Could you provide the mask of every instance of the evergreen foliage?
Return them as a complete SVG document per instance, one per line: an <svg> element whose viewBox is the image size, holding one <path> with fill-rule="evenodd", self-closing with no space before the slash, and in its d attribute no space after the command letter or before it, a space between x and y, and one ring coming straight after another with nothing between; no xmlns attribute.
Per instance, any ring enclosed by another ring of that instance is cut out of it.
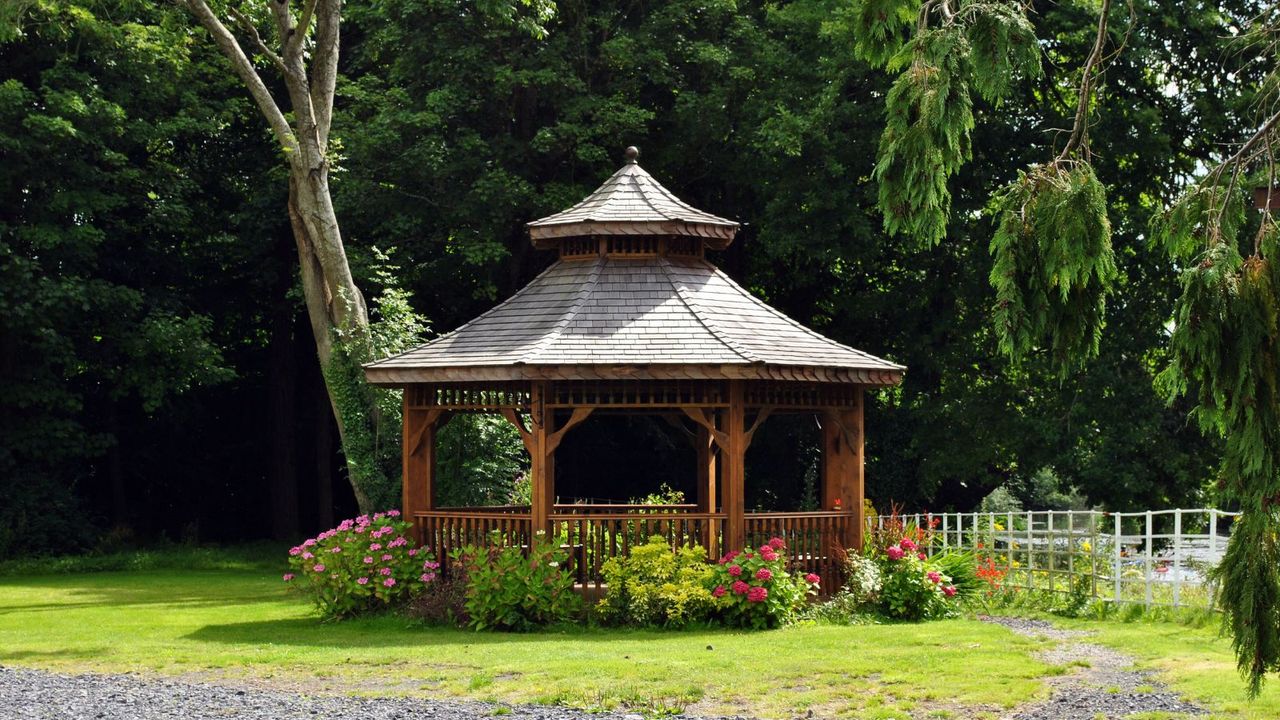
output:
<svg viewBox="0 0 1280 720"><path fill-rule="evenodd" d="M1053 163L1035 166L1019 174L1018 180L1002 189L992 201L992 211L999 219L989 247L994 259L989 281L997 294L993 317L1001 350L1016 361L1035 347L1047 347L1062 371L1098 353L1107 295L1118 276L1107 213L1105 189L1088 163Z"/></svg>

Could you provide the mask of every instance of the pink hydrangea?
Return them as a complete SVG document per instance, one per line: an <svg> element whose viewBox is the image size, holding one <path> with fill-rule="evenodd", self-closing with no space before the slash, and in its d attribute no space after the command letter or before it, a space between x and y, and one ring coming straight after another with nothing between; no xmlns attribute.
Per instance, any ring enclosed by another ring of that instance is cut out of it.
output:
<svg viewBox="0 0 1280 720"><path fill-rule="evenodd" d="M908 538L902 538L899 543L900 547L904 550L916 550L917 546L915 542Z"/></svg>
<svg viewBox="0 0 1280 720"><path fill-rule="evenodd" d="M360 585L367 585L369 581L369 577L359 577L356 582Z"/></svg>
<svg viewBox="0 0 1280 720"><path fill-rule="evenodd" d="M755 574L755 578L762 581L767 581L772 579L773 575L771 571L767 568L761 567Z"/></svg>
<svg viewBox="0 0 1280 720"><path fill-rule="evenodd" d="M375 559L371 556L367 556L362 560L366 564L373 564Z"/></svg>
<svg viewBox="0 0 1280 720"><path fill-rule="evenodd" d="M440 568L440 563L432 560L426 560L423 564L423 570L434 570Z"/></svg>
<svg viewBox="0 0 1280 720"><path fill-rule="evenodd" d="M713 591L712 593L714 597L718 598L722 597L726 594L727 590L724 585L718 585Z"/></svg>
<svg viewBox="0 0 1280 720"><path fill-rule="evenodd" d="M762 555L773 552L773 548L769 544L765 544L759 547L759 551Z"/></svg>
<svg viewBox="0 0 1280 720"><path fill-rule="evenodd" d="M292 573L285 573L283 576L283 581L288 582L294 579L295 575Z"/></svg>
<svg viewBox="0 0 1280 720"><path fill-rule="evenodd" d="M326 569L324 565L322 564L316 564L313 569L316 573L322 572Z"/></svg>
<svg viewBox="0 0 1280 720"><path fill-rule="evenodd" d="M772 562L776 561L779 557L777 553L768 550L761 553L762 559L768 562Z"/></svg>
<svg viewBox="0 0 1280 720"><path fill-rule="evenodd" d="M302 553L302 549L296 546L291 548L289 552L289 556L297 556Z"/></svg>
<svg viewBox="0 0 1280 720"><path fill-rule="evenodd" d="M818 585L820 582L820 576L816 574L812 573L807 573L804 578L806 582L812 585Z"/></svg>
<svg viewBox="0 0 1280 720"><path fill-rule="evenodd" d="M885 553L890 560L900 560L904 555L903 549L895 545L886 548Z"/></svg>
<svg viewBox="0 0 1280 720"><path fill-rule="evenodd" d="M926 577L933 583L937 584L941 582L941 576L938 572L934 571L930 571L926 573Z"/></svg>
<svg viewBox="0 0 1280 720"><path fill-rule="evenodd" d="M313 539L309 539L305 541L304 540L303 547L310 547L315 545L317 540Z"/></svg>
<svg viewBox="0 0 1280 720"><path fill-rule="evenodd" d="M781 550L785 547L785 543L782 538L778 537L773 537L768 541L769 546L775 550Z"/></svg>
<svg viewBox="0 0 1280 720"><path fill-rule="evenodd" d="M743 581L739 580L734 582L731 586L732 591L736 594L744 594L748 591L749 587L747 583Z"/></svg>
<svg viewBox="0 0 1280 720"><path fill-rule="evenodd" d="M747 599L749 602L756 603L763 602L768 597L768 590L763 587L751 587L747 594Z"/></svg>
<svg viewBox="0 0 1280 720"><path fill-rule="evenodd" d="M430 583L435 579L436 575L433 573L425 573L420 576L419 580L424 583Z"/></svg>
<svg viewBox="0 0 1280 720"><path fill-rule="evenodd" d="M396 583L396 579L388 577L383 582L384 587L393 587Z"/></svg>
<svg viewBox="0 0 1280 720"><path fill-rule="evenodd" d="M305 560L309 560L314 558L313 554L309 552L304 552L301 557Z"/></svg>
<svg viewBox="0 0 1280 720"><path fill-rule="evenodd" d="M382 549L382 545L379 543L373 543L369 546L369 550L373 553Z"/></svg>
<svg viewBox="0 0 1280 720"><path fill-rule="evenodd" d="M381 560L384 561L388 561L393 559L393 556L390 554L385 554L381 556Z"/></svg>
<svg viewBox="0 0 1280 720"><path fill-rule="evenodd" d="M408 551L408 555L411 557L417 556L418 550L419 549L413 548Z"/></svg>
<svg viewBox="0 0 1280 720"><path fill-rule="evenodd" d="M737 551L730 551L723 556L720 561L720 564L726 564L733 561L740 553Z"/></svg>
<svg viewBox="0 0 1280 720"><path fill-rule="evenodd" d="M754 553L753 553L749 551L743 553L743 557L747 559L751 559L755 557Z"/></svg>
<svg viewBox="0 0 1280 720"><path fill-rule="evenodd" d="M943 586L943 593L948 597L952 597L956 595L957 590L954 585Z"/></svg>
<svg viewBox="0 0 1280 720"><path fill-rule="evenodd" d="M922 561L926 560L927 556L923 552L919 552L918 554L917 552L917 558Z"/></svg>
<svg viewBox="0 0 1280 720"><path fill-rule="evenodd" d="M386 516L393 518L400 517L401 514L399 510L391 509L386 512Z"/></svg>
<svg viewBox="0 0 1280 720"><path fill-rule="evenodd" d="M740 577L743 571L741 566L737 565L731 565L728 569L729 574L734 577Z"/></svg>
<svg viewBox="0 0 1280 720"><path fill-rule="evenodd" d="M341 547L339 546L335 546L330 549L330 552L334 554L341 553L342 551Z"/></svg>
<svg viewBox="0 0 1280 720"><path fill-rule="evenodd" d="M389 576L392 572L391 568L385 567L380 569L380 574L384 576Z"/></svg>

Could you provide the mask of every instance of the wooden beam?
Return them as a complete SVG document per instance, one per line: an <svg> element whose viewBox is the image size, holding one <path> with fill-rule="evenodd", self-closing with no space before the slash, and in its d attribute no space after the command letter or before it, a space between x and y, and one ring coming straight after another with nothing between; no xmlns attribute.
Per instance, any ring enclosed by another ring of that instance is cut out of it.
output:
<svg viewBox="0 0 1280 720"><path fill-rule="evenodd" d="M548 440L549 434L553 429L554 417L545 404L547 385L544 380L532 383L531 410L531 426L527 431L531 438L525 442L531 457L531 512L532 530L550 532L550 517L554 500L554 479L551 475L554 471L553 461L549 463Z"/></svg>
<svg viewBox="0 0 1280 720"><path fill-rule="evenodd" d="M744 389L741 381L729 381L729 406L725 419L725 442L721 445L724 470L722 491L723 495L722 503L726 517L724 539L725 550L742 550L745 540L745 506L744 497L746 437L745 422Z"/></svg>
<svg viewBox="0 0 1280 720"><path fill-rule="evenodd" d="M412 521L416 512L431 510L434 504L434 483L436 452L436 430L451 416L449 412L437 409L427 410L414 409L409 406L409 399L407 393L404 402L402 428L402 501L401 510L405 518ZM423 539L415 521L415 539L420 545Z"/></svg>
<svg viewBox="0 0 1280 720"><path fill-rule="evenodd" d="M847 548L861 548L863 537L863 510L864 496L862 425L862 403L860 395L855 400L854 407L828 410L822 417L823 444L822 505L824 510L841 509L852 513L851 521L840 537L829 539Z"/></svg>
<svg viewBox="0 0 1280 720"><path fill-rule="evenodd" d="M681 406L679 409L699 426L708 431L714 441L724 452L727 448L729 443L729 434L718 429L713 417L706 408L702 407Z"/></svg>
<svg viewBox="0 0 1280 720"><path fill-rule="evenodd" d="M694 441L697 458L696 502L698 513L715 513L717 506L716 486L717 478L717 460L714 441L710 433L706 428L698 426ZM703 528L702 541L709 558L716 559L719 555L719 539L713 522L706 522Z"/></svg>
<svg viewBox="0 0 1280 720"><path fill-rule="evenodd" d="M548 436L548 446L546 450L549 454L554 454L565 434L571 429L587 419L592 413L595 408L589 407L579 407L574 409L569 419L564 425ZM553 411L548 410L547 414L549 418Z"/></svg>

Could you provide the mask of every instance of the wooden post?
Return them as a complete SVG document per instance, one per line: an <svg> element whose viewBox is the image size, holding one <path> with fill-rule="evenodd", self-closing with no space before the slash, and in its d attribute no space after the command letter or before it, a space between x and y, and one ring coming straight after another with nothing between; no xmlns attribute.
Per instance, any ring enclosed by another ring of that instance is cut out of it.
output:
<svg viewBox="0 0 1280 720"><path fill-rule="evenodd" d="M531 518L533 532L540 530L550 533L550 516L554 499L554 479L549 475L554 469L549 457L548 437L553 423L552 412L547 409L545 401L546 389L546 381L537 381L532 384L531 395L531 425L529 429L531 440L529 449L531 457Z"/></svg>
<svg viewBox="0 0 1280 720"><path fill-rule="evenodd" d="M715 513L717 506L716 486L717 476L717 466L713 436L707 427L696 426L695 443L697 462L696 501L698 513ZM716 523L709 520L702 525L702 541L709 558L717 558L719 554L718 549L718 537Z"/></svg>
<svg viewBox="0 0 1280 720"><path fill-rule="evenodd" d="M744 498L746 438L744 389L741 380L729 380L729 404L725 420L726 445L723 454L724 469L722 493L722 503L726 517L724 544L726 550L741 550L745 543L745 502Z"/></svg>
<svg viewBox="0 0 1280 720"><path fill-rule="evenodd" d="M864 520L863 430L862 393L858 392L854 408L828 410L823 418L822 509L827 510L841 509L852 514L843 535L835 539L845 547L861 549L864 535Z"/></svg>
<svg viewBox="0 0 1280 720"><path fill-rule="evenodd" d="M415 409L410 407L409 394L406 390L403 407L402 468L402 511L404 519L413 523L415 539L420 545L424 543L421 525L415 518L415 513L434 509L434 483L437 428L444 413L438 409Z"/></svg>

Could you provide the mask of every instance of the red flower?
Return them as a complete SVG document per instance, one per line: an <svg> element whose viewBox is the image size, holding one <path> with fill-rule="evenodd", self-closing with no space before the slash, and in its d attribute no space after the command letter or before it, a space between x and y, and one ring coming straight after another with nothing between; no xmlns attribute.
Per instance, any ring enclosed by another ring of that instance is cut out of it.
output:
<svg viewBox="0 0 1280 720"><path fill-rule="evenodd" d="M908 538L903 538L899 543L900 547L904 550L916 550L917 547L915 542Z"/></svg>
<svg viewBox="0 0 1280 720"><path fill-rule="evenodd" d="M755 574L755 578L762 581L766 581L770 580L773 576L771 571L767 568L761 567Z"/></svg>
<svg viewBox="0 0 1280 720"><path fill-rule="evenodd" d="M954 586L950 585L943 587L943 592L947 597L951 597L955 595L957 591Z"/></svg>
<svg viewBox="0 0 1280 720"><path fill-rule="evenodd" d="M728 572L732 577L737 577L741 576L742 572L741 566L737 565L732 565L728 568Z"/></svg>
<svg viewBox="0 0 1280 720"><path fill-rule="evenodd" d="M749 587L747 583L740 580L734 582L731 587L732 591L736 594L745 594L748 590Z"/></svg>
<svg viewBox="0 0 1280 720"><path fill-rule="evenodd" d="M712 592L713 596L717 598L723 597L727 591L724 585L718 585Z"/></svg>
<svg viewBox="0 0 1280 720"><path fill-rule="evenodd" d="M749 602L757 603L762 602L768 597L768 590L763 587L752 587L747 594L747 598Z"/></svg>
<svg viewBox="0 0 1280 720"><path fill-rule="evenodd" d="M820 582L820 576L814 573L810 573L805 576L806 582L813 585L818 585Z"/></svg>
<svg viewBox="0 0 1280 720"><path fill-rule="evenodd" d="M762 552L761 556L763 560L769 562L773 562L778 559L779 555L771 550L767 552Z"/></svg>
<svg viewBox="0 0 1280 720"><path fill-rule="evenodd" d="M775 550L781 550L785 547L785 543L782 538L778 537L774 537L769 540L768 545Z"/></svg>

